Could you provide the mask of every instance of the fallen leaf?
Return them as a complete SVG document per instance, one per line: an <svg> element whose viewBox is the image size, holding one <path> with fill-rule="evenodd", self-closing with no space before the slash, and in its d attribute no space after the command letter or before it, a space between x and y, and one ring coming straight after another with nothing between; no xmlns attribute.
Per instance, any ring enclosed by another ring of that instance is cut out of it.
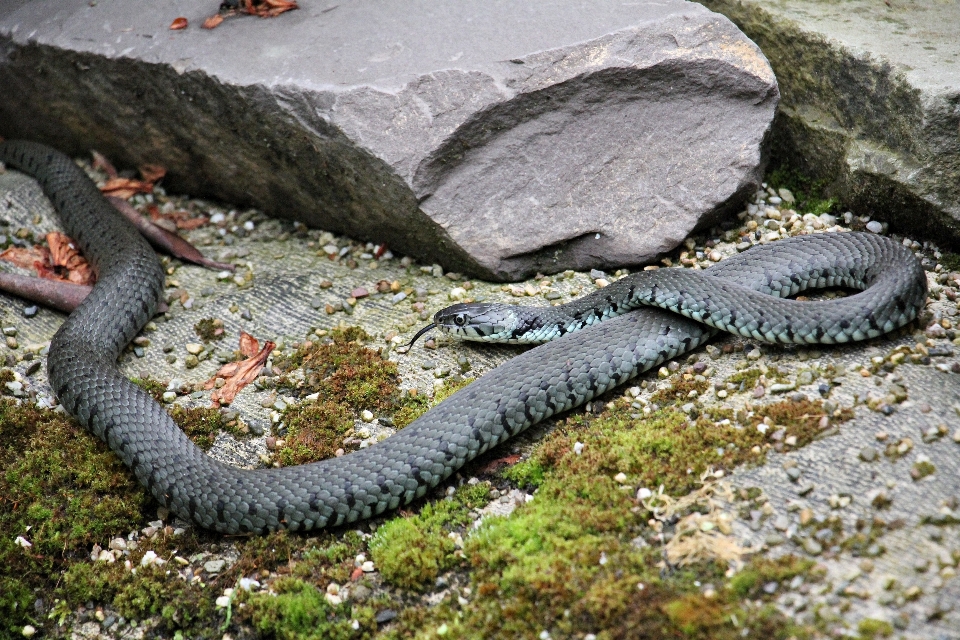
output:
<svg viewBox="0 0 960 640"><path fill-rule="evenodd" d="M153 183L127 178L116 177L108 180L100 189L103 194L126 199L138 193L151 193L153 189Z"/></svg>
<svg viewBox="0 0 960 640"><path fill-rule="evenodd" d="M239 349L241 354L249 358L254 356L259 350L259 345L257 339L245 332L241 331L239 343Z"/></svg>
<svg viewBox="0 0 960 640"><path fill-rule="evenodd" d="M92 285L95 281L95 276L90 265L80 254L69 237L59 232L51 232L46 236L49 247L37 246L29 248L11 247L0 253L0 259L26 269L34 269L40 278L83 285Z"/></svg>
<svg viewBox="0 0 960 640"><path fill-rule="evenodd" d="M261 17L274 17L288 11L298 9L297 1L291 0L243 0L244 10L249 14Z"/></svg>
<svg viewBox="0 0 960 640"><path fill-rule="evenodd" d="M46 238L50 251L51 260L54 267L66 270L68 274L66 280L75 284L92 285L95 281L95 276L90 265L75 246L71 238L60 232L52 232L47 234ZM54 280L63 278L50 278Z"/></svg>
<svg viewBox="0 0 960 640"><path fill-rule="evenodd" d="M169 28L171 30L179 30L186 29L188 25L188 20L184 17L177 17L171 24Z"/></svg>
<svg viewBox="0 0 960 640"><path fill-rule="evenodd" d="M204 29L213 29L220 25L224 21L224 16L218 13L213 15L209 17L203 22L202 27Z"/></svg>
<svg viewBox="0 0 960 640"><path fill-rule="evenodd" d="M95 170L98 169L103 170L109 178L113 179L118 177L118 172L109 160L105 156L94 150L91 153L93 159L92 166Z"/></svg>
<svg viewBox="0 0 960 640"><path fill-rule="evenodd" d="M139 171L144 182L151 183L156 183L165 176L167 172L166 168L160 165L152 164L146 164L139 167Z"/></svg>
<svg viewBox="0 0 960 640"><path fill-rule="evenodd" d="M27 269L35 269L35 263L49 264L50 260L49 251L43 247L10 247L0 253L0 259L11 263L19 267Z"/></svg>
<svg viewBox="0 0 960 640"><path fill-rule="evenodd" d="M209 218L205 216L196 216L188 211L180 210L169 213L162 213L156 205L148 205L147 210L151 219L155 222L162 220L168 220L174 223L177 229L193 230L202 226L208 223Z"/></svg>
<svg viewBox="0 0 960 640"><path fill-rule="evenodd" d="M259 342L255 338L245 332L241 331L240 340L240 352L247 357L244 361L225 364L216 374L203 385L206 390L215 388L218 377L227 380L225 384L211 394L211 400L214 407L218 407L222 404L230 404L241 389L255 380L264 367L269 355L276 346L274 342L269 341L265 342L263 348L258 351Z"/></svg>

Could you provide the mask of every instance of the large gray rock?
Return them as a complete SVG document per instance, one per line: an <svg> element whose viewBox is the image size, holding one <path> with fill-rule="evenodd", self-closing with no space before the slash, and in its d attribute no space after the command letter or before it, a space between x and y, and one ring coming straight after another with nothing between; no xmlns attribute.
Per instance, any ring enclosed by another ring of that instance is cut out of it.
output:
<svg viewBox="0 0 960 640"><path fill-rule="evenodd" d="M753 188L760 174L761 144L779 99L776 81L764 56L729 20L694 3L555 0L524 5L504 0L465 0L454 5L436 0L313 2L275 19L233 18L212 32L198 27L214 5L168 0L139 4L117 0L0 0L0 135L41 139L78 155L93 147L123 164L158 163L169 167L168 188L259 207L268 212L363 239L386 241L393 249L487 278L511 279L541 271L637 264L677 245L696 225L709 225ZM190 18L187 31L167 30L177 16Z"/></svg>
<svg viewBox="0 0 960 640"><path fill-rule="evenodd" d="M771 2L764 0L701 0L704 5L733 19L765 51L776 73L783 96L773 134L772 161L827 181L830 193L854 211L887 220L896 229L955 243L960 242L960 13L960 3L847 0L839 3L810 0Z"/></svg>

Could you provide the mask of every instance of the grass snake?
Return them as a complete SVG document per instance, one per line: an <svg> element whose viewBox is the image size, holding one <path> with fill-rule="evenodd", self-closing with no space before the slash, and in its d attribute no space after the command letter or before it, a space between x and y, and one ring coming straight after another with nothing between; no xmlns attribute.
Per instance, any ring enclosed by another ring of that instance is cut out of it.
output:
<svg viewBox="0 0 960 640"><path fill-rule="evenodd" d="M76 241L99 275L93 291L63 324L51 341L47 363L49 381L64 408L111 448L161 504L201 526L226 533L264 532L282 528L305 530L345 524L395 508L424 495L468 461L541 420L577 406L656 365L703 343L718 329L775 342L845 342L875 336L910 322L926 302L926 277L912 252L885 237L861 233L838 233L801 236L754 248L702 271L672 269L638 272L575 303L564 316L554 315L560 307L522 311L506 306L455 307L436 313L436 324L454 333L499 334L513 341L557 335L557 339L525 352L473 382L388 439L355 453L306 465L273 469L241 470L213 460L187 438L159 403L119 372L116 362L120 352L154 315L164 287L164 274L156 255L135 229L102 197L94 183L67 156L39 143L9 141L0 143L0 161L35 177L57 210L67 233ZM836 301L802 302L780 299L809 288L841 285L864 290ZM577 332L572 331L616 314L623 314Z"/></svg>

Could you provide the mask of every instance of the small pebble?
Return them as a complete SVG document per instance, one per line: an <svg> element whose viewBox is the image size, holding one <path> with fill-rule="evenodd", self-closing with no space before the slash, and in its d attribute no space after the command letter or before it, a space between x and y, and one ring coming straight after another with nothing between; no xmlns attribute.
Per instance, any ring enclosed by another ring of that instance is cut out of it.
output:
<svg viewBox="0 0 960 640"><path fill-rule="evenodd" d="M23 308L23 313L24 317L29 318L34 317L38 312L38 306L34 305Z"/></svg>
<svg viewBox="0 0 960 640"><path fill-rule="evenodd" d="M860 450L859 455L860 459L866 462L872 462L876 460L878 456L878 451L873 447L869 446L865 446Z"/></svg>
<svg viewBox="0 0 960 640"><path fill-rule="evenodd" d="M162 394L163 401L167 403L171 403L175 401L177 397L175 391L167 391Z"/></svg>
<svg viewBox="0 0 960 640"><path fill-rule="evenodd" d="M806 538L803 543L803 549L808 553L815 556L820 555L823 551L822 545L813 538Z"/></svg>

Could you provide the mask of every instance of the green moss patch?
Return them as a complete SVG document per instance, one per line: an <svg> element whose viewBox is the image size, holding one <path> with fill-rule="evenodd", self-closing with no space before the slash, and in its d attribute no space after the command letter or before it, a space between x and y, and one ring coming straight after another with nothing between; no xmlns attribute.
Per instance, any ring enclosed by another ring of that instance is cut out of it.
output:
<svg viewBox="0 0 960 640"><path fill-rule="evenodd" d="M138 528L150 499L114 454L65 415L0 399L0 532L0 563L5 569L0 576L0 629L18 633L25 623L41 628L46 621L38 617L32 605L38 593L48 598L54 593L61 572L72 560L86 560L93 544ZM27 547L15 541L19 537L31 546Z"/></svg>
<svg viewBox="0 0 960 640"><path fill-rule="evenodd" d="M449 499L426 503L417 515L392 519L379 528L370 545L370 550L377 567L387 582L405 589L421 590L432 586L440 572L452 567L463 557L449 533L462 529L471 522L469 510L478 508L487 502L490 488L488 483L461 486Z"/></svg>
<svg viewBox="0 0 960 640"><path fill-rule="evenodd" d="M298 405L287 410L283 417L288 430L284 439L285 445L277 450L277 460L284 466L297 465L333 457L337 449L345 447L342 440L353 432L354 417L347 406L327 400L313 404Z"/></svg>
<svg viewBox="0 0 960 640"><path fill-rule="evenodd" d="M813 180L794 170L783 168L776 168L767 175L767 182L776 189L783 188L789 189L796 199L794 207L799 213L810 213L817 215L834 212L839 203L838 199L824 195L828 184L828 180Z"/></svg>
<svg viewBox="0 0 960 640"><path fill-rule="evenodd" d="M286 578L274 582L274 594L255 594L243 599L249 612L244 614L257 632L266 636L286 640L353 640L359 638L371 638L377 626L372 609L352 606L347 604L332 605L315 586L296 578Z"/></svg>
<svg viewBox="0 0 960 640"><path fill-rule="evenodd" d="M225 335L223 320L207 318L199 320L194 326L194 332L205 342L222 340Z"/></svg>
<svg viewBox="0 0 960 640"><path fill-rule="evenodd" d="M303 395L318 394L320 400L342 403L357 411L366 410L381 413L391 408L397 399L399 392L396 364L384 359L379 351L363 346L369 337L362 329L355 327L331 330L331 339L324 343L306 342L287 358L278 357L273 361L281 371L288 372L298 367L303 368L303 380L297 386L296 391Z"/></svg>

